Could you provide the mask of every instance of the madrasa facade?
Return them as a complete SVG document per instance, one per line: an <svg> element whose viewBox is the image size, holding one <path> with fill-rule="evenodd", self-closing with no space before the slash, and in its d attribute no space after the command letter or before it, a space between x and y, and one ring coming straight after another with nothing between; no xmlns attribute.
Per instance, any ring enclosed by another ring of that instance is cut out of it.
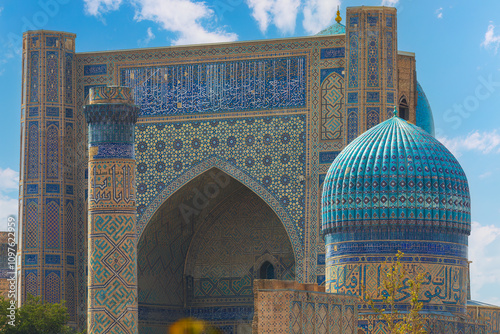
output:
<svg viewBox="0 0 500 334"><path fill-rule="evenodd" d="M389 261L399 249L406 254L401 261L410 274L424 273L419 299L432 333L500 333L500 315L498 307L470 300L467 241L470 230L470 199L466 176L455 158L435 139L431 107L417 79L415 54L397 50L397 13L395 7L347 7L345 25L337 15L337 23L313 36L187 46L75 53L76 34L54 31L27 31L23 38L18 284L18 300L22 305L29 293L53 304L65 300L71 325L92 333L165 333L169 325L182 318L193 317L210 322L225 333L289 333L387 333L387 328L359 298L364 287L376 297ZM410 297L407 283L397 294L399 310L407 311Z"/></svg>

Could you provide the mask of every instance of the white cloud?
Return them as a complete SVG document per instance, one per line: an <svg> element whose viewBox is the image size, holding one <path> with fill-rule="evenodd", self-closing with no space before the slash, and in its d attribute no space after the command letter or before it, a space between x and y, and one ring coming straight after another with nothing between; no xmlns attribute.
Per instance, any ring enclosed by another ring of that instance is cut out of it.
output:
<svg viewBox="0 0 500 334"><path fill-rule="evenodd" d="M461 156L463 151L476 151L484 154L495 153L500 153L500 134L495 130L488 132L482 132L476 131L471 133L466 137L459 137L451 138L445 137L437 138L457 157Z"/></svg>
<svg viewBox="0 0 500 334"><path fill-rule="evenodd" d="M436 10L436 12L437 18L442 19L443 17L443 9L442 7Z"/></svg>
<svg viewBox="0 0 500 334"><path fill-rule="evenodd" d="M480 180L481 179L484 179L489 177L494 174L490 171L486 171L488 172L485 172L479 175Z"/></svg>
<svg viewBox="0 0 500 334"><path fill-rule="evenodd" d="M147 37L146 37L143 39L138 41L138 44L142 46L145 46L149 44L149 42L156 38L150 27L148 27L147 32Z"/></svg>
<svg viewBox="0 0 500 334"><path fill-rule="evenodd" d="M207 26L213 25L216 19L214 11L207 6L204 2L199 2L188 0L128 0L136 9L134 20L139 21L148 20L157 23L161 28L178 34L178 38L171 42L175 45L222 42L235 41L238 37L236 34L227 32L222 28L207 29ZM95 16L99 16L109 11L118 9L124 0L84 0L86 12Z"/></svg>
<svg viewBox="0 0 500 334"><path fill-rule="evenodd" d="M494 225L484 226L477 222L472 222L472 230L469 239L469 258L472 262L471 267L471 284L472 292L475 296L478 292L485 284L500 284L500 228Z"/></svg>
<svg viewBox="0 0 500 334"><path fill-rule="evenodd" d="M382 1L381 5L384 6L396 6L398 4L399 0L382 0Z"/></svg>
<svg viewBox="0 0 500 334"><path fill-rule="evenodd" d="M9 192L13 190L17 190L19 185L19 173L9 168L5 169L0 168L0 192Z"/></svg>
<svg viewBox="0 0 500 334"><path fill-rule="evenodd" d="M495 53L496 54L500 45L500 35L495 35L494 31L496 27L493 23L490 23L488 27L487 31L485 34L484 41L480 45L488 49L489 48L494 49Z"/></svg>
<svg viewBox="0 0 500 334"><path fill-rule="evenodd" d="M299 8L301 3L300 0L247 0L247 4L252 11L252 16L257 22L261 31L265 32L270 24L274 24L281 32L285 32L292 33L295 29L296 20Z"/></svg>
<svg viewBox="0 0 500 334"><path fill-rule="evenodd" d="M9 168L5 169L0 169L0 230L7 230L7 217L11 215L17 216L18 212L18 201L17 196L19 184L19 173ZM10 193L15 193L14 197L7 195Z"/></svg>
<svg viewBox="0 0 500 334"><path fill-rule="evenodd" d="M0 231L3 231L7 230L8 225L7 224L7 218L12 215L16 216L17 218L18 212L18 200L17 198L13 198L0 194Z"/></svg>
<svg viewBox="0 0 500 334"><path fill-rule="evenodd" d="M317 33L331 24L336 16L336 12L337 6L340 6L340 0L310 0L305 3L303 11L304 16L303 25L304 29L308 32L312 34Z"/></svg>
<svg viewBox="0 0 500 334"><path fill-rule="evenodd" d="M84 0L85 5L84 7L87 14L95 16L99 16L106 13L107 12L117 10L120 6L122 2L122 0Z"/></svg>
<svg viewBox="0 0 500 334"><path fill-rule="evenodd" d="M135 19L136 21L149 20L157 23L164 29L170 31L179 33L179 38L173 41L174 45L204 43L225 42L237 40L237 34L225 32L221 27L210 32L203 26L201 21L206 20L215 19L214 11L201 2L195 2L188 0L133 0L137 8Z"/></svg>

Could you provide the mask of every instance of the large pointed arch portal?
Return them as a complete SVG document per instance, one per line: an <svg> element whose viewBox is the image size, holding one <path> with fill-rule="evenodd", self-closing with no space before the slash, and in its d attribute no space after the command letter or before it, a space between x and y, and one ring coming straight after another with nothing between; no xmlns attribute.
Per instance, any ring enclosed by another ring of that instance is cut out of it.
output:
<svg viewBox="0 0 500 334"><path fill-rule="evenodd" d="M193 178L176 191L161 204L142 231L138 246L139 320L141 330L150 333L164 333L168 325L179 318L191 316L207 320L221 328L226 328L234 333L250 329L253 313L253 280L259 278L263 267L276 279L295 280L295 257L290 239L282 221L276 213L264 200L248 187L220 169L211 168Z"/></svg>

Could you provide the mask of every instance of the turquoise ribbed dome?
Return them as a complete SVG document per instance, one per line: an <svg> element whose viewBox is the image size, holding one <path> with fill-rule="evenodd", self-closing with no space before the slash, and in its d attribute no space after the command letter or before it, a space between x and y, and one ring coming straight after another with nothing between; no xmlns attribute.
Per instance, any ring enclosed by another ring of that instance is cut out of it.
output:
<svg viewBox="0 0 500 334"><path fill-rule="evenodd" d="M322 234L345 235L334 239L340 241L352 238L353 233L363 233L358 239L389 238L407 238L400 235L391 235L391 230L400 232L410 230L411 239L429 239L465 243L470 232L470 201L468 183L464 172L456 159L439 141L422 129L395 116L367 131L352 142L340 153L330 167L325 180L322 197ZM380 230L388 231L385 237L375 236ZM452 234L452 238L447 237Z"/></svg>
<svg viewBox="0 0 500 334"><path fill-rule="evenodd" d="M423 89L417 81L417 91L418 99L417 97L416 118L416 125L422 128L426 131L433 136L435 135L434 131L434 121L431 107L429 102Z"/></svg>
<svg viewBox="0 0 500 334"><path fill-rule="evenodd" d="M345 26L340 23L336 23L328 27L316 34L317 36L334 35L338 35L345 34Z"/></svg>

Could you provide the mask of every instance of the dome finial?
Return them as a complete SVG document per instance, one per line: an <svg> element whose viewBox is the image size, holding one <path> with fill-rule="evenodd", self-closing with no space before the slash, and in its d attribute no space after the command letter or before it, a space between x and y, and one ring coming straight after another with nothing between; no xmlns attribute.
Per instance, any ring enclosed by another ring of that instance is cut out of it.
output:
<svg viewBox="0 0 500 334"><path fill-rule="evenodd" d="M394 104L393 117L396 117L398 112L397 110L397 106L395 105Z"/></svg>
<svg viewBox="0 0 500 334"><path fill-rule="evenodd" d="M339 6L337 6L337 15L335 20L339 25L342 19L340 15Z"/></svg>

